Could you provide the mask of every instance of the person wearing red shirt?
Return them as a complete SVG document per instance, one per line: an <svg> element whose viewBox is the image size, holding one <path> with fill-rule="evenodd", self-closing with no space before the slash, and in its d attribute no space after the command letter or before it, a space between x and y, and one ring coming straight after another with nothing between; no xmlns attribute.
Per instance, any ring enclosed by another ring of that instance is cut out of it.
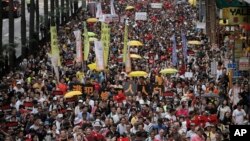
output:
<svg viewBox="0 0 250 141"><path fill-rule="evenodd" d="M63 92L64 95L67 91L68 89L68 87L65 83L65 80L63 79L62 78L58 84L57 83L57 88L58 90Z"/></svg>

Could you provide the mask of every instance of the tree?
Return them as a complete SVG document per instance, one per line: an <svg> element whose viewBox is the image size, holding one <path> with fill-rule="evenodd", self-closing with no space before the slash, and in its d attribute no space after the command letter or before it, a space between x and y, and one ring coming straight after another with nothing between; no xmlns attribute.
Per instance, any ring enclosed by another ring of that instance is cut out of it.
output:
<svg viewBox="0 0 250 141"><path fill-rule="evenodd" d="M59 0L55 0L56 14L56 22L57 30L60 24L60 17L59 4Z"/></svg>
<svg viewBox="0 0 250 141"><path fill-rule="evenodd" d="M3 9L2 2L0 2L0 55L1 57L2 49L2 34L3 20L3 16L2 12L3 14Z"/></svg>
<svg viewBox="0 0 250 141"><path fill-rule="evenodd" d="M48 0L44 0L44 24L45 32L47 35L48 32L49 26L49 22L48 15L49 17L48 12L48 8L49 8L48 4ZM46 38L47 38L46 34L45 37Z"/></svg>
<svg viewBox="0 0 250 141"><path fill-rule="evenodd" d="M30 51L33 50L35 44L33 43L35 43L34 32L35 20L34 22L35 18L35 5L34 0L30 0L30 19L29 24L30 22L29 27L29 49Z"/></svg>
<svg viewBox="0 0 250 141"><path fill-rule="evenodd" d="M67 23L69 21L70 9L70 1L68 0L66 0L66 11L65 15Z"/></svg>
<svg viewBox="0 0 250 141"><path fill-rule="evenodd" d="M13 0L9 0L9 10L10 8L9 13L9 44L8 46L10 51L9 52L9 64L10 70L12 70L14 66L15 57L14 40L14 5Z"/></svg>
<svg viewBox="0 0 250 141"><path fill-rule="evenodd" d="M76 13L78 9L78 0L74 0L74 13Z"/></svg>
<svg viewBox="0 0 250 141"><path fill-rule="evenodd" d="M51 14L50 12L51 16L51 26L55 26L55 22L54 15L55 17L54 8L55 8L54 5L54 0L51 0L50 4L51 8Z"/></svg>
<svg viewBox="0 0 250 141"><path fill-rule="evenodd" d="M34 1L36 2L35 5L35 9L36 17L35 15L36 19L36 34L38 34L37 37L38 35L38 41L39 39L39 35L40 26L40 22L39 18L40 20L39 9L39 0Z"/></svg>
<svg viewBox="0 0 250 141"><path fill-rule="evenodd" d="M25 53L27 52L26 47L26 12L24 11L26 11L25 7L26 9L25 4L25 0L21 0L21 43L22 51L22 55L24 58L27 54Z"/></svg>
<svg viewBox="0 0 250 141"><path fill-rule="evenodd" d="M65 22L65 0L61 0L61 7L60 5L61 9L61 24L64 24Z"/></svg>

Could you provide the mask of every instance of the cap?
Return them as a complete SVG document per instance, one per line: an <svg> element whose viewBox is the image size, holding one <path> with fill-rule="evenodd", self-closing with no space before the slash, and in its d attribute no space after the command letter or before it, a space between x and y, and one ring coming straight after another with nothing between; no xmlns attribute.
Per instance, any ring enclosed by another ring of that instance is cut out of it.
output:
<svg viewBox="0 0 250 141"><path fill-rule="evenodd" d="M21 85L21 82L19 81L15 84L20 85Z"/></svg>
<svg viewBox="0 0 250 141"><path fill-rule="evenodd" d="M208 123L210 122L206 122L205 127L203 128L212 127L215 125Z"/></svg>
<svg viewBox="0 0 250 141"><path fill-rule="evenodd" d="M82 121L83 120L78 117L77 116L74 120L74 125L80 124Z"/></svg>
<svg viewBox="0 0 250 141"><path fill-rule="evenodd" d="M59 114L58 113L57 118L63 118L63 114Z"/></svg>
<svg viewBox="0 0 250 141"><path fill-rule="evenodd" d="M82 103L83 103L83 100L80 100L77 102Z"/></svg>
<svg viewBox="0 0 250 141"><path fill-rule="evenodd" d="M53 97L53 100L57 100L57 97Z"/></svg>
<svg viewBox="0 0 250 141"><path fill-rule="evenodd" d="M65 110L70 111L71 111L73 110L69 107Z"/></svg>
<svg viewBox="0 0 250 141"><path fill-rule="evenodd" d="M100 122L96 121L95 123L94 121L93 127L101 127L101 126Z"/></svg>

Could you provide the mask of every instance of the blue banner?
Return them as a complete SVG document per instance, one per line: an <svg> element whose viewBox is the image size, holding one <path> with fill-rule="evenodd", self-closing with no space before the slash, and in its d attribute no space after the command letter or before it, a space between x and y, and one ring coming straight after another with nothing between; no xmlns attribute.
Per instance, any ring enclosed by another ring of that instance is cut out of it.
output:
<svg viewBox="0 0 250 141"><path fill-rule="evenodd" d="M181 36L182 34L182 40L183 52L184 62L186 65L187 57L187 40L185 35L182 31Z"/></svg>
<svg viewBox="0 0 250 141"><path fill-rule="evenodd" d="M171 38L171 39L173 43L172 56L172 62L175 67L177 64L177 55L176 48L176 44L175 33Z"/></svg>

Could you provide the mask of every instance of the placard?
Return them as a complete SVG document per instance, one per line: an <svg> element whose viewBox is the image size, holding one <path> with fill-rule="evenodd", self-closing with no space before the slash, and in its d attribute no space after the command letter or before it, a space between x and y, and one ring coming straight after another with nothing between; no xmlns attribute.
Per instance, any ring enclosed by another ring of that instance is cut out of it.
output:
<svg viewBox="0 0 250 141"><path fill-rule="evenodd" d="M239 70L244 71L249 71L250 69L250 64L249 66L250 61L249 63L249 58L245 57L243 57L239 59Z"/></svg>
<svg viewBox="0 0 250 141"><path fill-rule="evenodd" d="M188 78L192 78L193 77L193 73L191 72L185 72L185 77Z"/></svg>
<svg viewBox="0 0 250 141"><path fill-rule="evenodd" d="M54 96L59 95L63 95L63 92L61 91L53 91L52 94Z"/></svg>
<svg viewBox="0 0 250 141"><path fill-rule="evenodd" d="M11 112L11 108L10 104L5 104L7 105L2 105L1 110L2 108L3 112L10 113Z"/></svg>
<svg viewBox="0 0 250 141"><path fill-rule="evenodd" d="M25 108L26 109L30 111L34 110L33 109L33 103L31 102L24 102L23 104Z"/></svg>
<svg viewBox="0 0 250 141"><path fill-rule="evenodd" d="M135 15L135 20L143 20L143 21L147 20L147 12L136 12Z"/></svg>
<svg viewBox="0 0 250 141"><path fill-rule="evenodd" d="M227 19L228 21L228 25L239 25L243 23L250 23L250 7L230 7L226 8L223 8L222 13L222 17L223 19Z"/></svg>
<svg viewBox="0 0 250 141"><path fill-rule="evenodd" d="M150 3L151 7L151 8L160 9L162 8L163 4L161 3Z"/></svg>
<svg viewBox="0 0 250 141"><path fill-rule="evenodd" d="M88 85L84 85L84 89L83 93L88 95L92 95L94 91L94 86L91 84L86 84Z"/></svg>
<svg viewBox="0 0 250 141"><path fill-rule="evenodd" d="M129 96L130 95L135 95L137 91L137 84L135 82L131 81L129 82L125 82L123 86L124 91L125 95Z"/></svg>

